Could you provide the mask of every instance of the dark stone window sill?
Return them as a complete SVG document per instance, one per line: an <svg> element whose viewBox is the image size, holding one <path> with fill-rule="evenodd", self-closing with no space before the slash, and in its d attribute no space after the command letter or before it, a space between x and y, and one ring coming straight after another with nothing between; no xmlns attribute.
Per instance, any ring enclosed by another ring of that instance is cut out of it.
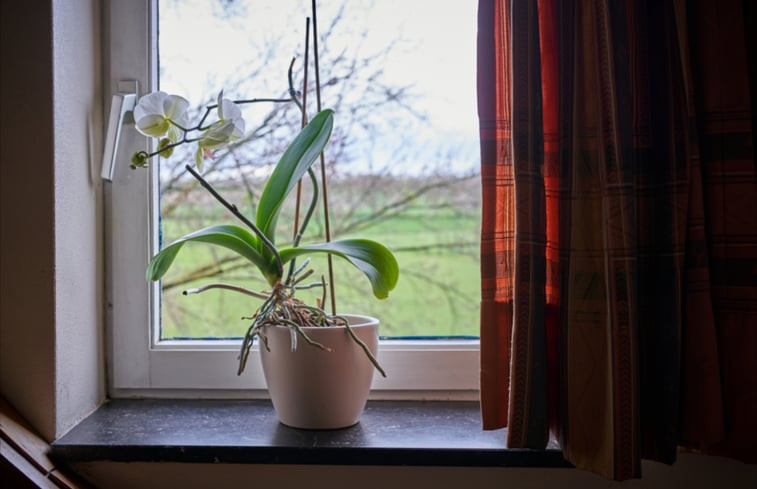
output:
<svg viewBox="0 0 757 489"><path fill-rule="evenodd" d="M53 444L50 452L54 458L65 463L88 461L285 464L530 467L570 467L554 442L545 450L514 450L505 448L505 430L485 431L481 429L478 404L470 402L371 401L357 426L340 430L312 431L289 428L279 423L269 401L209 400L111 400Z"/></svg>

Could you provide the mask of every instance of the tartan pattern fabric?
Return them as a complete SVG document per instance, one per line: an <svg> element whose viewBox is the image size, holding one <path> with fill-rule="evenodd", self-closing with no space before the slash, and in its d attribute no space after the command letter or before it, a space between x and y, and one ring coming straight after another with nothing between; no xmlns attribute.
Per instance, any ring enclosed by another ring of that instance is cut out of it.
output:
<svg viewBox="0 0 757 489"><path fill-rule="evenodd" d="M511 122L509 118L511 103L510 85L509 13L505 5L492 0L480 3L478 17L479 24L477 82L481 148L482 215L481 248L480 252L482 296L480 309L481 339L481 384L490 387L481 391L482 417L485 429L495 429L507 425L510 364L509 358L512 315L512 290L514 214L513 170L511 160Z"/></svg>
<svg viewBox="0 0 757 489"><path fill-rule="evenodd" d="M682 387L685 409L682 414L681 444L710 453L729 456L757 464L757 359L757 166L755 162L755 136L757 59L755 40L757 9L753 2L698 2L692 4L688 13L691 29L699 35L691 37L691 113L697 118L698 158L692 166L693 180L701 186L689 196L694 209L689 224L690 244L687 248L687 320L684 324L684 372Z"/></svg>
<svg viewBox="0 0 757 489"><path fill-rule="evenodd" d="M744 14L745 2L627 1L479 0L478 68L483 200L481 259L481 399L484 428L507 427L508 447L544 448L550 427L571 463L618 480L641 476L641 457L673 463L678 444L754 461L757 432L753 414L757 409L757 178L754 155L754 95L749 84L750 64L744 35L753 24L754 12Z"/></svg>

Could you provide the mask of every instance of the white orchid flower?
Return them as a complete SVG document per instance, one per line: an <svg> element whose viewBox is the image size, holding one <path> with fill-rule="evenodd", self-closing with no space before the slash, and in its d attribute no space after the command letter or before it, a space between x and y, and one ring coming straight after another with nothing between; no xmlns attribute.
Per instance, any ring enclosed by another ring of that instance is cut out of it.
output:
<svg viewBox="0 0 757 489"><path fill-rule="evenodd" d="M219 120L212 125L202 136L198 141L198 149L195 154L195 158L198 168L201 168L203 157L211 151L222 147L226 145L230 142L241 138L244 134L245 124L241 110L233 101L223 98L223 90L218 95L218 112Z"/></svg>
<svg viewBox="0 0 757 489"><path fill-rule="evenodd" d="M207 149L214 149L220 147L229 142L241 138L244 134L245 124L241 110L233 101L223 98L223 90L218 95L217 108L219 120L215 123L204 133L199 142L200 146Z"/></svg>
<svg viewBox="0 0 757 489"><path fill-rule="evenodd" d="M161 91L148 94L140 99L133 112L136 128L142 135L158 138L166 136L172 141L177 141L181 136L180 130L173 123L185 127L187 123L187 116L186 112L189 106L189 102L181 96L167 94Z"/></svg>
<svg viewBox="0 0 757 489"><path fill-rule="evenodd" d="M218 113L220 121L232 121L234 128L230 139L235 140L240 138L244 135L245 125L241 110L237 104L230 100L223 98L223 91L220 91L218 99Z"/></svg>
<svg viewBox="0 0 757 489"><path fill-rule="evenodd" d="M234 139L235 139L234 135L236 131L236 127L234 121L230 121L218 121L207 131L203 135L199 141L199 146L202 148L211 150L219 148L224 146Z"/></svg>

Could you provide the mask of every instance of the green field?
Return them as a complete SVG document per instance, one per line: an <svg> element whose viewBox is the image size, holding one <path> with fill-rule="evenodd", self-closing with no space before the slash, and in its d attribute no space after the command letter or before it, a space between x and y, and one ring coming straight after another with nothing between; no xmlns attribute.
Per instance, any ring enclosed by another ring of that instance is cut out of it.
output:
<svg viewBox="0 0 757 489"><path fill-rule="evenodd" d="M376 209L397 198L398 184L387 186L391 191L371 191L371 198L357 198L349 209L335 205L332 230L346 223L361 223L362 229L333 237L362 236L380 241L394 251L400 266L400 281L387 300L375 300L364 276L348 263L338 258L334 260L337 313L364 314L380 318L382 336L478 336L479 274L478 245L480 215L477 209L477 181L466 181L419 197L397 214L375 219ZM171 271L165 277L162 298L162 334L163 338L210 337L221 338L242 336L250 321L242 318L253 314L261 301L231 291L211 290L195 295L183 296L183 290L214 282L234 283L257 291L266 288L253 267L240 260L223 261L231 256L225 250L205 245L191 244L184 247ZM163 235L168 242L188 231L210 224L233 222L233 217L219 213L211 202L197 193L195 206L183 206L172 215L163 217ZM309 268L315 269L314 278L327 273L326 257L314 257ZM299 291L297 296L312 303L322 294L320 288L313 291ZM221 261L221 265L214 268L211 276L195 280L187 280L215 263ZM335 185L336 203L349 201L349 191ZM316 232L322 227L317 221L311 228ZM410 189L416 182L406 182Z"/></svg>

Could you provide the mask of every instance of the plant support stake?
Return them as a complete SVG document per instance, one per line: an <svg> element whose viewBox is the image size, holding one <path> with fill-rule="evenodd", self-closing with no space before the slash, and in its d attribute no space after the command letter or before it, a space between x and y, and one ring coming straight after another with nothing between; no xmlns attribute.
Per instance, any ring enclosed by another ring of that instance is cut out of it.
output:
<svg viewBox="0 0 757 489"><path fill-rule="evenodd" d="M316 93L317 111L321 112L321 98L320 87L319 64L318 39L317 30L317 13L316 0L312 0L313 34L313 42L315 71ZM320 152L321 174L321 180L323 193L324 213L324 225L326 242L331 242L330 221L329 217L328 194L324 152ZM333 264L331 254L327 255L329 282L329 286L331 305L331 314L336 316L335 286L334 281Z"/></svg>

